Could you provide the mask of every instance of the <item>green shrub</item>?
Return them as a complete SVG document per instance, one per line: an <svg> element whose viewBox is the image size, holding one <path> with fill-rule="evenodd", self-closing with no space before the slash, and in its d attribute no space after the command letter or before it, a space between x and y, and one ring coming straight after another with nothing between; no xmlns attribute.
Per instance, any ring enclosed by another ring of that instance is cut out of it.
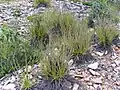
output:
<svg viewBox="0 0 120 90"><path fill-rule="evenodd" d="M119 10L120 10L120 0L109 0L109 3L113 5Z"/></svg>
<svg viewBox="0 0 120 90"><path fill-rule="evenodd" d="M89 32L89 30L86 23L87 23L87 21L83 21L83 23L81 23L78 21L77 21L75 17L69 13L62 13L55 11L48 11L40 15L36 15L32 17L29 17L29 20L32 21L33 25L32 26L31 33L32 31L32 36L35 37L40 37L38 38L44 37L42 36L46 33L49 34L49 39L56 39L57 41L58 37L56 38L51 38L51 32L56 34L54 35L61 34L60 36L62 36L67 39L64 40L68 40L67 41L63 41L67 43L68 42L69 48L73 50L73 53L79 55L77 54L82 54L86 52L89 47L91 36L91 32ZM39 34L41 32L46 32L44 33L43 34L43 35ZM59 31L59 33L54 33L56 32ZM40 28L43 27L42 29ZM74 51L73 49L74 47ZM86 33L87 32L89 33ZM73 35L70 35L71 34Z"/></svg>
<svg viewBox="0 0 120 90"><path fill-rule="evenodd" d="M104 47L105 49L106 47L111 45L113 40L119 35L119 33L115 27L115 26L110 25L106 24L107 25L102 25L95 28L97 35L98 36L100 45Z"/></svg>
<svg viewBox="0 0 120 90"><path fill-rule="evenodd" d="M46 11L46 12L44 12L43 14L36 14L36 15L30 16L28 17L28 20L30 20L32 22L32 27L31 28L32 28L32 31L35 32L36 31L37 32L38 29L38 31L41 30L41 28L46 31L46 32L50 30L51 28L53 28L54 25L56 25L56 22L57 22L57 17L58 17L58 14L56 12L53 11ZM38 35L39 37L41 37L41 35ZM33 27L33 28L32 27ZM40 29L39 29L40 28ZM34 33L33 33L34 34Z"/></svg>
<svg viewBox="0 0 120 90"><path fill-rule="evenodd" d="M75 21L77 22L74 27L72 31L67 33L69 34L66 36L65 34L63 37L64 42L66 43L71 50L73 55L84 55L88 49L90 45L91 37L93 33L91 32L93 31L89 31L87 24L87 23L86 19L85 21L79 22Z"/></svg>
<svg viewBox="0 0 120 90"><path fill-rule="evenodd" d="M36 52L36 50L33 50L30 46L29 41L25 40L22 39L24 38L21 38L15 30L13 30L6 26L3 26L0 30L0 77L11 72L20 68L26 65L26 59L28 63L28 64L32 64L37 62L36 59L38 60L37 58L37 54L33 52Z"/></svg>
<svg viewBox="0 0 120 90"><path fill-rule="evenodd" d="M44 38L46 35L48 31L45 27L44 25L46 24L42 21L42 16L38 14L37 15L29 16L28 19L29 20L32 22L30 28L30 33L32 37L31 40L31 44L36 47L37 47L41 44L39 43L42 43L42 48L43 46L43 42Z"/></svg>
<svg viewBox="0 0 120 90"><path fill-rule="evenodd" d="M49 31L50 33L52 30L52 33L59 31L60 33L56 33L54 34L59 34L61 33L61 36L65 36L65 37L67 41L64 41L70 43L68 44L70 49L72 49L74 54L82 54L86 52L89 47L91 37L91 33L85 33L89 31L89 30L86 23L87 23L87 21L83 21L83 23L81 23L75 19L75 17L69 13L62 13L55 11L49 11L44 13L41 15L36 16L38 17L33 18L33 19L29 17L29 21L30 19L33 23L33 25L31 31L32 29L31 33L32 31L32 36L40 37L40 38L44 36L42 34L42 36L38 33L44 31L45 33L49 33L49 37L50 35ZM56 38L48 38L51 39L56 39L57 41L58 37ZM41 24L43 28L42 30L41 28ZM74 51L73 49L74 47ZM70 35L71 34L73 35Z"/></svg>
<svg viewBox="0 0 120 90"><path fill-rule="evenodd" d="M50 5L50 1L52 0L34 0L34 5L36 8L39 4L43 4Z"/></svg>
<svg viewBox="0 0 120 90"><path fill-rule="evenodd" d="M62 13L55 11L47 11L45 12L43 14L39 14L31 16L28 17L28 21L29 19L32 23L31 28L31 32L33 37L36 36L40 38L42 37L51 30L55 28L55 27L59 27L55 29L59 29L63 32L65 32L73 29L73 26L75 26L75 18L73 17L74 16L68 13Z"/></svg>
<svg viewBox="0 0 120 90"><path fill-rule="evenodd" d="M73 30L74 26L75 26L75 22L74 18L71 14L67 13L62 13L55 11L48 11L44 12L43 14L41 14L30 16L27 18L32 22L30 30L32 38L34 38L39 41L43 41L44 43L44 38L46 34L48 35L49 33L49 37L52 38L53 35L57 35L59 36L62 34L60 33L66 32L66 33L71 30Z"/></svg>
<svg viewBox="0 0 120 90"><path fill-rule="evenodd" d="M22 81L22 87L24 90L28 90L30 87L31 89L32 83L28 77L28 74L25 74Z"/></svg>
<svg viewBox="0 0 120 90"><path fill-rule="evenodd" d="M69 13L64 13L60 15L59 20L60 29L62 33L62 34L66 35L65 34L67 35L69 31L70 32L74 31L74 30L76 27L77 22L76 21L74 16Z"/></svg>
<svg viewBox="0 0 120 90"><path fill-rule="evenodd" d="M15 63L15 61L12 56L16 53L12 52L14 51L17 46L17 45L20 41L20 38L17 37L19 36L7 27L2 27L0 30L0 52L1 50L0 55L0 70L1 68L0 72L0 76L4 75L5 73L9 72L14 69Z"/></svg>
<svg viewBox="0 0 120 90"><path fill-rule="evenodd" d="M32 22L32 23L30 28L32 37L36 37L40 39L41 38L48 32L46 30L48 29L45 29L44 24L42 18L42 16L38 14L39 15L34 15L27 18Z"/></svg>
<svg viewBox="0 0 120 90"><path fill-rule="evenodd" d="M44 52L44 57L40 64L42 65L40 65L42 72L42 73L45 78L45 79L55 81L53 80L57 81L58 79L58 81L64 78L67 73L67 61L68 59L65 53L65 49L63 45L56 46L54 43L54 45L52 44L53 45L51 50L51 47L47 49L45 53ZM57 48L57 50L54 49ZM54 47L55 46L57 47Z"/></svg>
<svg viewBox="0 0 120 90"><path fill-rule="evenodd" d="M117 23L119 19L118 14L118 13L117 9L115 5L111 4L109 0L93 0L90 2L83 3L83 4L90 6L91 9L89 19L90 20L89 25L90 25L92 19L92 21L96 21L95 24L99 24L98 21L99 19L103 20L104 19L110 19L115 23Z"/></svg>

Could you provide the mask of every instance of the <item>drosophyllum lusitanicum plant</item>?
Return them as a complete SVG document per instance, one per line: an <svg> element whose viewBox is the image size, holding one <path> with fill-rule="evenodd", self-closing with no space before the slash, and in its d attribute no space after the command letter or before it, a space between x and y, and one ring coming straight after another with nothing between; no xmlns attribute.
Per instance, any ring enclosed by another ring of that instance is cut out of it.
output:
<svg viewBox="0 0 120 90"><path fill-rule="evenodd" d="M44 83L46 86L47 87L42 87L42 84L40 88L44 88L43 90L49 89L50 90L62 90L60 89L65 90L69 90L64 83L64 79L65 79L68 73L68 67L67 62L69 57L67 57L65 51L66 53L64 46L59 44L59 45L57 44L53 44L52 42L52 48L50 44L49 46L46 51L45 51L43 55L44 55L43 60L42 59L40 64L41 70L41 72L44 79L45 80Z"/></svg>
<svg viewBox="0 0 120 90"><path fill-rule="evenodd" d="M119 34L119 32L115 25L109 24L104 24L97 26L95 29L95 30L99 40L99 45L105 49L111 46L114 39L118 38Z"/></svg>
<svg viewBox="0 0 120 90"><path fill-rule="evenodd" d="M66 45L67 45L71 52L72 56L78 58L76 59L80 64L83 60L83 62L86 61L87 59L85 60L87 54L88 57L88 55L87 50L88 52L91 42L91 36L93 35L93 31L90 31L90 30L87 25L87 20L83 20L82 22L76 20L74 26L73 24L72 30L68 31L67 35L66 33L64 34L63 32L63 40Z"/></svg>

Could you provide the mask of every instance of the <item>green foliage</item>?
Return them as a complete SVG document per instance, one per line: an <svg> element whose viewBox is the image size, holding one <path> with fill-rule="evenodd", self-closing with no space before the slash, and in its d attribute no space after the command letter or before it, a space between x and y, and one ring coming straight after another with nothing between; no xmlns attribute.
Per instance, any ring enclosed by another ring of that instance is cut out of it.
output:
<svg viewBox="0 0 120 90"><path fill-rule="evenodd" d="M41 14L30 16L28 17L28 21L29 20L32 22L31 31L33 37L36 36L40 38L42 37L51 30L55 28L55 27L59 27L56 29L61 29L61 31L65 32L71 30L74 25L75 27L75 22L74 18L75 19L71 14L67 13L62 13L55 11L46 11L48 12L43 12L45 13Z"/></svg>
<svg viewBox="0 0 120 90"><path fill-rule="evenodd" d="M49 5L51 0L34 0L34 6L36 7L40 4L45 4Z"/></svg>
<svg viewBox="0 0 120 90"><path fill-rule="evenodd" d="M110 0L93 0L90 2L82 3L91 7L91 9L89 19L91 20L95 20L96 21L95 25L96 23L99 24L98 21L99 19L103 20L104 19L110 19L114 22L116 22L114 23L118 22L119 18L118 13L116 6L110 3Z"/></svg>
<svg viewBox="0 0 120 90"><path fill-rule="evenodd" d="M12 51L15 51L15 48L17 48L17 45L20 41L20 37L19 39L17 33L14 32L7 27L3 26L0 30L0 52L1 50L0 55L0 70L1 68L0 72L0 76L4 75L6 72L9 72L15 68L13 68L15 65L15 60L13 59L13 55L16 53Z"/></svg>
<svg viewBox="0 0 120 90"><path fill-rule="evenodd" d="M64 14L60 15L59 20L60 29L62 33L63 34L65 35L66 34L67 36L68 32L74 31L74 30L76 27L77 22L76 21L74 17L74 16L69 13L62 13Z"/></svg>
<svg viewBox="0 0 120 90"><path fill-rule="evenodd" d="M109 0L109 3L115 6L115 8L116 6L119 11L120 9L120 0Z"/></svg>
<svg viewBox="0 0 120 90"><path fill-rule="evenodd" d="M59 46L61 45L54 47L54 45L52 49L50 48L47 49L45 53L45 55L41 63L40 64L42 65L40 65L42 72L43 76L48 80L51 80L53 81L56 80L54 81L58 80L58 81L63 78L64 78L64 77L67 73L67 61L65 60L69 60L68 59L66 55L64 50L65 50L64 46L63 45ZM58 48L57 49L57 50L54 49Z"/></svg>
<svg viewBox="0 0 120 90"><path fill-rule="evenodd" d="M58 14L54 12L51 12L47 11L42 14L38 14L31 16L28 17L28 21L29 20L32 22L31 31L33 38L35 36L39 38L39 39L43 37L46 33L49 33L47 32L56 26L56 24L58 16Z"/></svg>
<svg viewBox="0 0 120 90"><path fill-rule="evenodd" d="M25 90L29 89L32 85L32 84L29 78L28 79L28 74L25 74L22 81L22 88Z"/></svg>
<svg viewBox="0 0 120 90"><path fill-rule="evenodd" d="M91 37L93 33L91 30L90 32L87 26L87 21L86 20L81 22L77 21L76 22L76 23L72 31L68 32L68 33L67 37L65 34L63 37L63 39L66 44L72 52L73 55L84 55L88 49L90 45Z"/></svg>
<svg viewBox="0 0 120 90"><path fill-rule="evenodd" d="M32 64L37 62L38 58L37 60L38 55L34 52L38 52L37 51L32 49L29 44L29 41L25 40L22 39L24 38L21 38L15 30L13 30L6 26L3 26L0 30L0 77L4 75L20 68L26 65L25 61L26 62L27 59L28 64Z"/></svg>
<svg viewBox="0 0 120 90"><path fill-rule="evenodd" d="M37 48L40 44L41 46L39 47L43 47L43 42L45 41L43 41L45 36L47 35L48 31L45 26L44 20L43 19L41 15L37 14L37 15L30 16L29 15L28 20L32 22L30 28L30 33L32 37L31 40L32 38L32 45L36 47L37 45Z"/></svg>
<svg viewBox="0 0 120 90"><path fill-rule="evenodd" d="M29 16L28 18L32 23L31 27L30 28L32 37L36 37L40 39L41 38L47 33L47 32L44 26L44 23L41 22L43 22L42 17L41 15L36 15L32 16Z"/></svg>
<svg viewBox="0 0 120 90"><path fill-rule="evenodd" d="M74 18L71 14L67 13L62 13L55 11L47 11L42 14L39 14L31 16L28 17L28 19L32 22L30 30L32 37L32 38L36 38L37 40L44 41L43 39L46 34L49 34L50 37L51 33L58 34L60 34L62 32L66 33L71 30L73 30L73 26L75 26L75 22ZM58 32L60 33L57 33Z"/></svg>
<svg viewBox="0 0 120 90"><path fill-rule="evenodd" d="M69 13L62 13L55 11L48 11L44 13L43 14L31 17L29 17L29 20L33 22L33 25L31 31L32 29L31 33L32 31L32 36L42 37L44 36L38 33L44 31L45 33L49 33L50 34L49 32L54 29L55 30L51 32L55 32L59 31L60 32L59 35L61 32L61 36L62 36L67 39L64 39L68 41L64 41L70 43L67 45L69 45L68 47L73 50L73 53L76 54L82 54L86 52L89 47L90 40L91 38L91 33L87 30L89 30L86 23L87 23L87 21L83 21L83 23L81 23L75 19L75 17ZM43 27L43 29L40 28ZM90 33L85 33L88 32ZM49 38L52 39L54 38ZM73 49L74 47L74 51Z"/></svg>
<svg viewBox="0 0 120 90"><path fill-rule="evenodd" d="M0 3L4 3L12 1L15 1L13 0L0 0Z"/></svg>
<svg viewBox="0 0 120 90"><path fill-rule="evenodd" d="M74 17L73 15L70 14L70 13L60 13L56 11L49 11L44 13L45 14L39 15L40 17L37 16L37 17L35 17L36 19L31 19L31 20L35 21L33 24L35 24L35 25L33 25L33 27L34 29L32 29L33 31L32 33L33 33L33 35L40 36L38 35L38 32L40 32L40 29L38 28L37 27L41 27L41 26L40 26L41 24L43 25L42 27L44 27L44 29L41 29L42 30L46 31L46 33L51 30L55 28L55 33L58 30L62 33L62 36L65 36L67 41L64 41L69 43L68 45L69 45L69 48L72 49L74 54L82 54L85 53L85 51L89 48L90 39L91 39L90 37L91 37L91 33L85 33L88 32L88 28L86 23L87 23L87 21L83 21L83 23L79 24L80 22L78 22ZM38 21L38 24L34 23ZM35 31L38 31L37 33ZM35 25L37 26L35 27ZM35 32L34 34L33 32ZM29 20L30 20L30 17ZM74 48L74 51L73 48ZM85 23L83 24L83 23ZM56 28L56 27L58 27ZM83 38L83 37L85 37ZM36 20L37 19L37 20ZM35 28L34 27L35 27ZM36 33L36 34L35 33ZM79 49L78 49L79 48Z"/></svg>
<svg viewBox="0 0 120 90"><path fill-rule="evenodd" d="M102 25L95 28L97 35L98 36L100 45L102 45L105 49L106 47L111 45L113 40L119 35L119 33L115 27L116 26L112 26L107 24L106 25Z"/></svg>

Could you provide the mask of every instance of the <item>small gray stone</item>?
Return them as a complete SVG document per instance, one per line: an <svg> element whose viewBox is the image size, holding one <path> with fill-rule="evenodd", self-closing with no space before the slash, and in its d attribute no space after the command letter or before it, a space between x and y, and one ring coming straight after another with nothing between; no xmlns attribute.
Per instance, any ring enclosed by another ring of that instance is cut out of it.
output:
<svg viewBox="0 0 120 90"><path fill-rule="evenodd" d="M16 81L16 80L15 76L12 76L10 80L11 80L12 83Z"/></svg>
<svg viewBox="0 0 120 90"><path fill-rule="evenodd" d="M102 56L105 54L102 52L95 52L97 55Z"/></svg>
<svg viewBox="0 0 120 90"><path fill-rule="evenodd" d="M99 85L97 84L93 84L94 88L97 89Z"/></svg>
<svg viewBox="0 0 120 90"><path fill-rule="evenodd" d="M95 75L96 72L91 69L89 69L89 72L93 75Z"/></svg>
<svg viewBox="0 0 120 90"><path fill-rule="evenodd" d="M87 66L89 67L87 68L93 69L97 69L99 64L100 63L96 62Z"/></svg>
<svg viewBox="0 0 120 90"><path fill-rule="evenodd" d="M101 75L99 73L94 71L95 70L89 69L89 72L93 75L98 75L96 76Z"/></svg>
<svg viewBox="0 0 120 90"><path fill-rule="evenodd" d="M102 79L100 78L95 78L90 80L92 81L90 82L97 84L102 84Z"/></svg>
<svg viewBox="0 0 120 90"><path fill-rule="evenodd" d="M16 90L15 86L16 85L11 83L3 87L3 90Z"/></svg>
<svg viewBox="0 0 120 90"><path fill-rule="evenodd" d="M68 63L69 66L73 65L73 61L74 62L72 58Z"/></svg>
<svg viewBox="0 0 120 90"><path fill-rule="evenodd" d="M117 66L119 66L120 64L120 60L116 60L114 61Z"/></svg>
<svg viewBox="0 0 120 90"><path fill-rule="evenodd" d="M19 75L20 74L24 71L20 69L21 70L18 70Z"/></svg>
<svg viewBox="0 0 120 90"><path fill-rule="evenodd" d="M0 90L2 90L2 87L4 86L0 85Z"/></svg>
<svg viewBox="0 0 120 90"><path fill-rule="evenodd" d="M117 71L120 71L120 67L117 67L113 70Z"/></svg>
<svg viewBox="0 0 120 90"><path fill-rule="evenodd" d="M112 63L114 64L111 64L112 67L116 67L116 64Z"/></svg>
<svg viewBox="0 0 120 90"><path fill-rule="evenodd" d="M73 89L71 90L78 90L79 86L79 85L75 83L73 86Z"/></svg>
<svg viewBox="0 0 120 90"><path fill-rule="evenodd" d="M96 89L92 86L89 86L89 90L94 90Z"/></svg>

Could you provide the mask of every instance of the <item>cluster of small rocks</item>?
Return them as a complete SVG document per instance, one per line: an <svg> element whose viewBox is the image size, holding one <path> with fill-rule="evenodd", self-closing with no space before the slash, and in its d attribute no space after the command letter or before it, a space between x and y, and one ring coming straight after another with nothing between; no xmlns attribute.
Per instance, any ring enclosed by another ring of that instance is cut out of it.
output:
<svg viewBox="0 0 120 90"><path fill-rule="evenodd" d="M25 75L29 76L28 77L28 79L32 82L29 82L33 84L33 85L38 82L39 82L39 79L42 78L41 76L37 75L40 71L39 65L34 65L33 67L29 65L27 68L27 70L28 74L26 74L26 66L25 68L24 66L24 68L19 70L7 75L4 77L0 79L0 90L21 90L23 88L22 84L23 86L23 82Z"/></svg>
<svg viewBox="0 0 120 90"><path fill-rule="evenodd" d="M28 16L38 13L40 13L44 12L47 7L42 6L42 7L35 8L33 2L33 0L17 0L19 1L14 1L6 3L1 3L0 6L0 25L3 25L1 24L6 23L12 26L13 27L15 27L22 30L25 29L27 24L28 24L27 17ZM75 14L75 16L80 17L84 16L88 16L88 12L87 14L88 10L87 12L88 7L85 6L80 3L75 3L67 1L57 1L55 0L51 2L51 6L54 8L58 9L58 10L62 9L63 10L67 10Z"/></svg>
<svg viewBox="0 0 120 90"><path fill-rule="evenodd" d="M18 78L19 80L18 76L14 75L9 75L5 77L0 79L0 90L16 90L17 88L18 83L19 85L18 80L19 82Z"/></svg>
<svg viewBox="0 0 120 90"><path fill-rule="evenodd" d="M66 1L61 1L57 0L59 1L55 1L51 2L54 4L52 6L56 8L56 10L60 10L61 12L64 11L68 11L75 15L77 18L81 19L90 15L88 13L89 11L88 7L89 9L89 7L84 5L80 2L78 2L74 3L73 1L69 1L65 0Z"/></svg>
<svg viewBox="0 0 120 90"><path fill-rule="evenodd" d="M16 29L22 33L22 34L27 33L28 26L29 22L27 19L28 16L38 13L43 12L45 9L45 7L35 8L33 4L33 0L19 0L15 1L8 2L2 3L0 3L0 25L7 24L11 27Z"/></svg>
<svg viewBox="0 0 120 90"><path fill-rule="evenodd" d="M120 90L120 49L116 50L115 50L114 54L116 58L113 58L113 56L109 55L104 56L103 53L100 52L98 53L93 54L96 55L98 59L97 60L97 61L91 64L88 64L87 67L83 68L78 68L78 67L74 69L71 70L70 73L72 75L78 80L83 82L83 84L84 82L87 88L87 90Z"/></svg>

